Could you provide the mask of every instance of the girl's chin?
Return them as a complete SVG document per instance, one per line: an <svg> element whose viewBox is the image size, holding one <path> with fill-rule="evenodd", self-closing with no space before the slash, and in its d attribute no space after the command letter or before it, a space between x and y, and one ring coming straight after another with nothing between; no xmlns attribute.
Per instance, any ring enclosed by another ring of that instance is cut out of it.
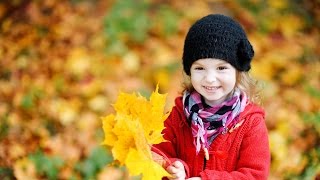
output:
<svg viewBox="0 0 320 180"><path fill-rule="evenodd" d="M227 98L221 97L215 97L217 98L209 97L205 97L204 95L205 100L206 98L206 103L211 106L219 104L220 104Z"/></svg>

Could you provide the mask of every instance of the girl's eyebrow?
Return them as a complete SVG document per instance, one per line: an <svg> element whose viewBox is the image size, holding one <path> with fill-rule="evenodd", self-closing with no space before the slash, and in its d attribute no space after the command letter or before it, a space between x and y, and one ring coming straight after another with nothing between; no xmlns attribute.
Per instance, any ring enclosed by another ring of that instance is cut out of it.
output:
<svg viewBox="0 0 320 180"><path fill-rule="evenodd" d="M216 66L227 65L230 63L223 61L219 62L216 64ZM203 66L205 65L201 63L196 61L197 62L192 63L195 65L199 65Z"/></svg>
<svg viewBox="0 0 320 180"><path fill-rule="evenodd" d="M229 63L224 61L220 61L222 62L217 63L217 65L228 65Z"/></svg>

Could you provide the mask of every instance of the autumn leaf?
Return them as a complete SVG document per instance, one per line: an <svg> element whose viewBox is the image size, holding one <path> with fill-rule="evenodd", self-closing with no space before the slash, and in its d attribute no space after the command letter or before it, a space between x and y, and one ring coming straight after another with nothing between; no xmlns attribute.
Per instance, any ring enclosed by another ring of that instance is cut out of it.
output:
<svg viewBox="0 0 320 180"><path fill-rule="evenodd" d="M105 138L103 144L111 146L115 144L114 143L117 139L116 135L112 132L113 127L115 123L114 115L112 114L107 116L103 118L102 117L103 130L105 133Z"/></svg>
<svg viewBox="0 0 320 180"><path fill-rule="evenodd" d="M135 147L135 144L133 134L131 130L131 128L135 128L131 126L130 126L132 122L130 121L132 121L129 116L122 116L120 113L117 117L116 115L116 121L117 121L114 127L113 131L117 138L117 140L114 145L112 149L112 153L115 159L118 160L119 160L120 164L124 164L124 162L127 156L129 149Z"/></svg>
<svg viewBox="0 0 320 180"><path fill-rule="evenodd" d="M160 179L165 176L169 176L169 174L164 170L162 166L155 162L152 157L151 146L165 141L161 133L164 128L164 120L168 117L169 113L164 113L166 98L166 94L162 94L158 93L158 85L156 89L152 94L149 101L144 97L138 94L132 93L133 94L120 93L117 100L113 106L117 114L111 114L102 118L103 127L105 138L102 144L109 146L111 149L114 159L119 161L120 164L127 167L131 176L134 176L142 174L143 179Z"/></svg>
<svg viewBox="0 0 320 180"><path fill-rule="evenodd" d="M169 175L162 167L162 166L155 162L144 154L134 149L130 149L126 160L126 164L128 168L131 175L138 175L142 173L143 175L142 180L153 180L160 179L164 176L169 176Z"/></svg>

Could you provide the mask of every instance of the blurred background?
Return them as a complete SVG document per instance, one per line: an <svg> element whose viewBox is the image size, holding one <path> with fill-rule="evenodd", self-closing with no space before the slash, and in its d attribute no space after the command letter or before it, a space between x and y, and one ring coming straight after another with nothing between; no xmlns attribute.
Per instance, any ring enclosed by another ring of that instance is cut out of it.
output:
<svg viewBox="0 0 320 180"><path fill-rule="evenodd" d="M262 86L262 105L266 111L266 121L269 131L270 145L272 156L270 179L320 179L320 4L319 0L237 0L233 1L211 0L194 1L190 0L65 0L0 0L0 179L71 179L130 179L124 167L118 167L113 161L109 151L100 145L104 137L100 118L113 112L112 105L115 101L119 92L138 92L148 97L159 82L161 93L168 93L167 108L172 107L173 99L181 92L182 74L181 60L184 38L188 29L195 20L210 13L222 13L233 17L241 23L247 32L256 52L253 62L252 75L260 81Z"/></svg>

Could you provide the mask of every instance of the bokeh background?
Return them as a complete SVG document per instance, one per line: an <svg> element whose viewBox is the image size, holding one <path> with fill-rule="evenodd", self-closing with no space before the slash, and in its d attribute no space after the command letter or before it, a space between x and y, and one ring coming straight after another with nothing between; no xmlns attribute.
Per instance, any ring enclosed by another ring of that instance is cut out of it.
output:
<svg viewBox="0 0 320 180"><path fill-rule="evenodd" d="M175 96L181 91L182 75L181 60L184 38L188 29L195 20L210 13L221 13L232 16L242 24L247 32L256 52L253 62L252 75L261 82L262 92L262 104L267 112L266 121L269 131L270 145L272 156L270 179L320 179L320 43L320 0L237 0L233 1L211 0L194 1L190 0L60 0L0 0L0 7L0 179L109 179L129 179L126 169L113 162L109 150L100 145L103 139L101 117L113 112L112 105L120 91L131 93L137 91L148 98L158 82L162 93L168 93L167 109L171 107Z"/></svg>

